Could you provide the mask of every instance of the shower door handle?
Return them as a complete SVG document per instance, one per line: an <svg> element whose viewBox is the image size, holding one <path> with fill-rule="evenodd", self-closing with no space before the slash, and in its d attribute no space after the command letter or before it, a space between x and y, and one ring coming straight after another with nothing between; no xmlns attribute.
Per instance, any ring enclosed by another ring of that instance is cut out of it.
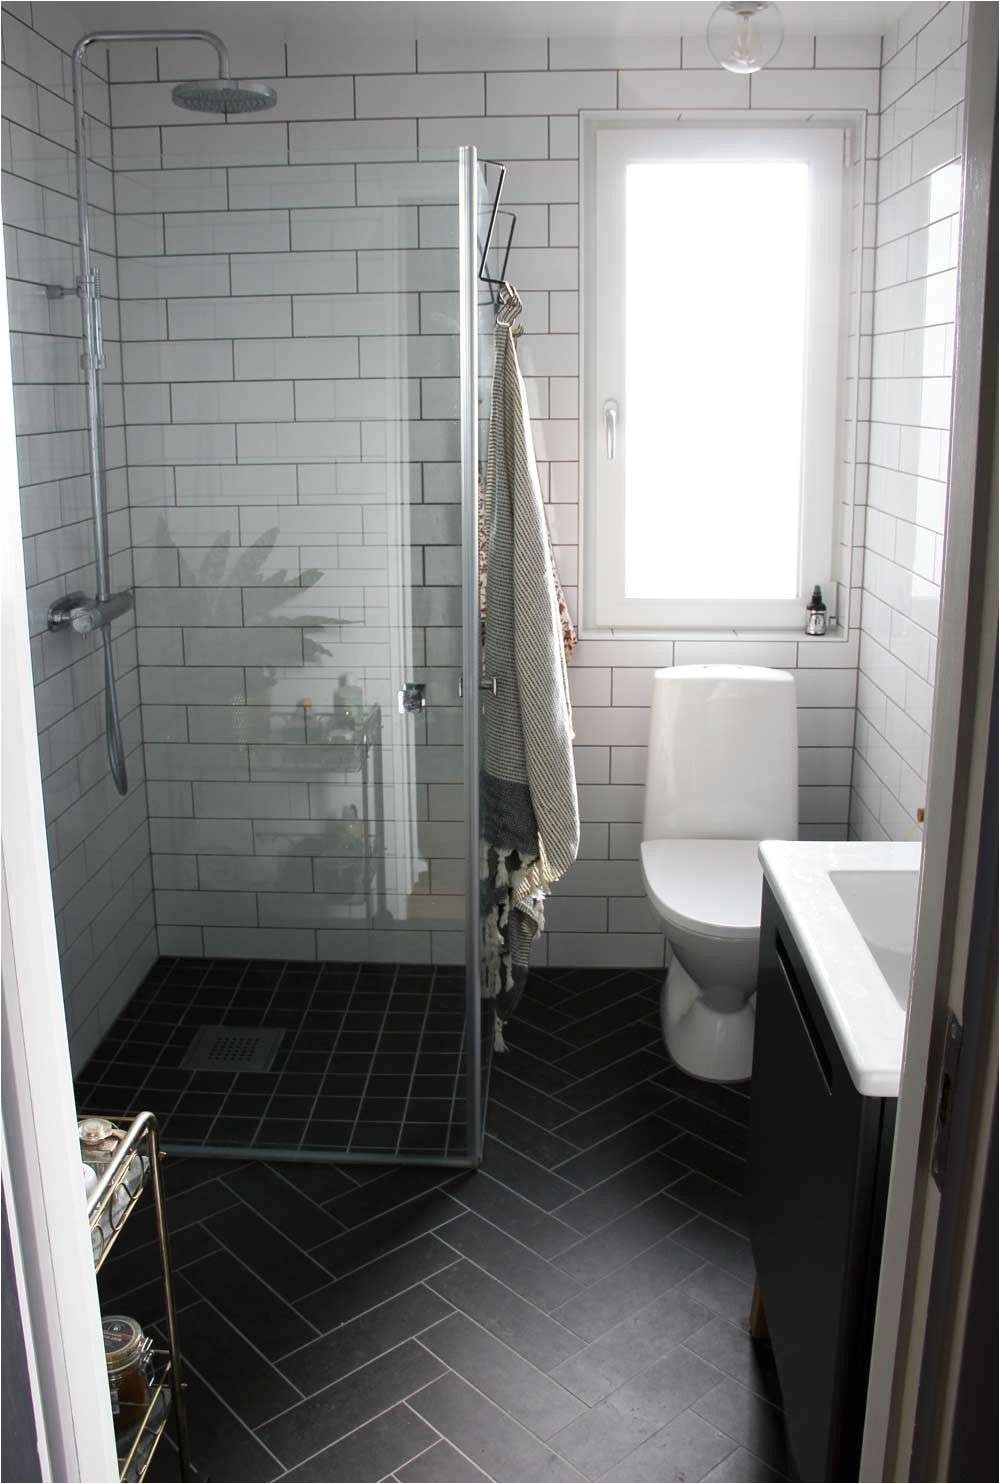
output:
<svg viewBox="0 0 1000 1484"><path fill-rule="evenodd" d="M614 461L616 454L618 414L618 404L614 399L610 399L605 402L603 410L605 429L607 457L609 461Z"/></svg>

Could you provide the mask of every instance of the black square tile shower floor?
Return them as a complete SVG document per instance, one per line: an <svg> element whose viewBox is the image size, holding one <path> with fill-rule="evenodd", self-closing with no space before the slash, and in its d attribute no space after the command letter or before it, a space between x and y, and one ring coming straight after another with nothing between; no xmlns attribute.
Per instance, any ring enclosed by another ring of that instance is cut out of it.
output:
<svg viewBox="0 0 1000 1484"><path fill-rule="evenodd" d="M467 1146L464 1049L465 993L463 969L388 965L162 958L157 962L79 1077L76 1091L81 1112L150 1109L159 1117L166 1147L198 1146L207 1151L234 1149L316 1156L329 1153L372 1156L462 1156Z"/></svg>
<svg viewBox="0 0 1000 1484"><path fill-rule="evenodd" d="M753 1271L742 1202L749 1102L746 1088L694 1082L669 1064L659 1035L657 975L597 970L536 972L492 1068L485 1159L477 1172L210 1158L167 1158L165 1172L196 1478L217 1481L554 1481L779 1480L792 1474L771 1350L747 1333ZM101 1274L103 1306L154 1327L163 1320L149 1215L137 1212ZM177 1480L177 1456L168 1439L155 1457L151 1479Z"/></svg>

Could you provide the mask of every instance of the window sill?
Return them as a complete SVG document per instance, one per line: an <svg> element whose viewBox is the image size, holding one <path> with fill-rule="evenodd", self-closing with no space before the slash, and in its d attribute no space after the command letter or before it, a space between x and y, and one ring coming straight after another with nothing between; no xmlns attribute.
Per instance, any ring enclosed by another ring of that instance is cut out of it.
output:
<svg viewBox="0 0 1000 1484"><path fill-rule="evenodd" d="M683 629L667 627L654 629L584 627L579 628L579 639L590 641L608 640L720 642L766 643L771 642L806 642L817 645L846 644L851 636L846 628L835 626L824 636L808 636L803 629L740 629L726 628L704 629Z"/></svg>

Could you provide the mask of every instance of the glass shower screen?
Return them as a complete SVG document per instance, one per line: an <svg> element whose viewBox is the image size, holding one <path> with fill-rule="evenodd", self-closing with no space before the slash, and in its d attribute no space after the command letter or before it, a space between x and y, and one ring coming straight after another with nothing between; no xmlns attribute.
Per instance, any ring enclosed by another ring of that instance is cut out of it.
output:
<svg viewBox="0 0 1000 1484"><path fill-rule="evenodd" d="M358 155L322 163L353 166L354 204L304 209L293 166L268 169L269 204L290 207L291 251L232 255L232 296L167 304L162 321L205 344L232 339L233 385L203 383L200 407L234 407L231 443L214 430L213 460L172 469L162 428L129 429L129 450L141 450L143 485L172 492L135 511L137 608L155 664L143 675L151 826L161 919L161 957L79 1079L82 1108L106 1102L109 1074L161 1117L168 1148L289 1159L476 1163L482 1146L478 891L477 240L479 177L474 149L398 162ZM125 173L124 199L147 203L170 176L141 164ZM162 383L179 352L168 343L125 358Z"/></svg>

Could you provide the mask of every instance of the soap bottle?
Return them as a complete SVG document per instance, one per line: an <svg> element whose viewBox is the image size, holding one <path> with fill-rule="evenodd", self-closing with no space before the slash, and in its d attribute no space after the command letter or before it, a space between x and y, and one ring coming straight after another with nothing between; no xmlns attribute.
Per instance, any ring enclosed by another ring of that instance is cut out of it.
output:
<svg viewBox="0 0 1000 1484"><path fill-rule="evenodd" d="M828 620L826 606L822 597L821 587L817 584L813 589L812 595L806 609L806 620L805 633L810 636L821 636L827 633Z"/></svg>

